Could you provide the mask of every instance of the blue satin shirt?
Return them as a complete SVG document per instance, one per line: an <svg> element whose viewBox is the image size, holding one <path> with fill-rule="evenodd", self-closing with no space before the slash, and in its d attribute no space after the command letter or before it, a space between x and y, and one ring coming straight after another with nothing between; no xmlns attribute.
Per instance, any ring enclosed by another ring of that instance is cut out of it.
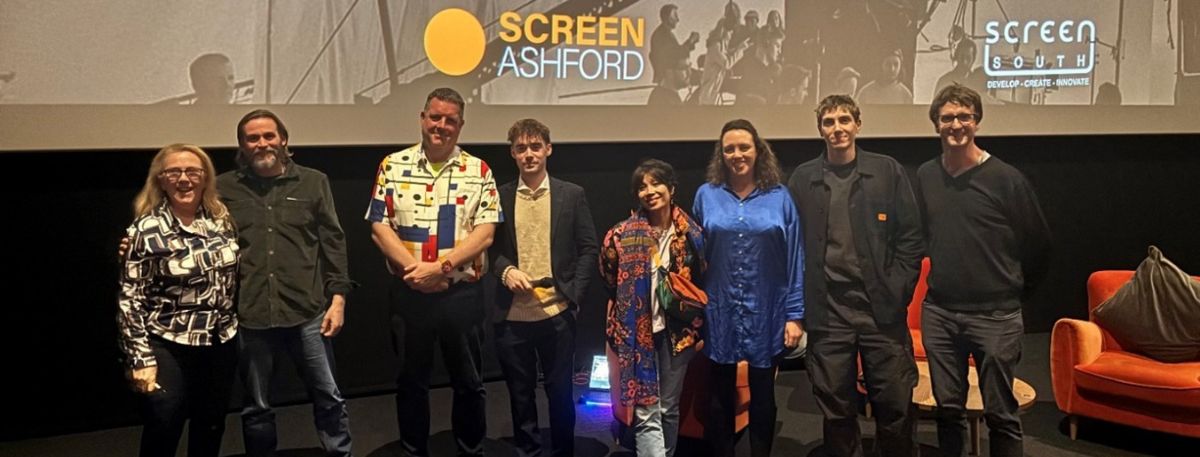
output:
<svg viewBox="0 0 1200 457"><path fill-rule="evenodd" d="M773 366L772 359L784 349L784 329L786 321L803 319L804 315L803 280L804 258L801 220L789 192L782 184L766 190L756 189L743 200L726 186L707 183L699 188L695 197L692 215L703 228L708 269L705 275L705 289L709 299L706 311L706 333L703 351L716 363L733 364L745 359L752 367L765 368Z"/></svg>

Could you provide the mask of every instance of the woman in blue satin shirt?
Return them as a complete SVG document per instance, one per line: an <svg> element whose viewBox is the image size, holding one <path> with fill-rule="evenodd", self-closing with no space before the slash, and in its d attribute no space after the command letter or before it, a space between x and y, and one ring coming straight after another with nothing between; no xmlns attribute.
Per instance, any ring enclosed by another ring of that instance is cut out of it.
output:
<svg viewBox="0 0 1200 457"><path fill-rule="evenodd" d="M734 413L736 366L742 360L749 362L750 410L750 443L753 456L768 456L772 445L776 415L773 380L784 349L797 346L803 331L801 321L804 315L803 290L803 241L800 217L787 189L781 184L782 174L776 156L749 121L738 119L725 124L707 170L707 183L700 187L694 199L693 215L703 228L705 239L705 255L709 262L705 289L709 298L706 315L708 328L703 352L715 363L710 383L714 399L705 432L717 456L732 456L734 447Z"/></svg>

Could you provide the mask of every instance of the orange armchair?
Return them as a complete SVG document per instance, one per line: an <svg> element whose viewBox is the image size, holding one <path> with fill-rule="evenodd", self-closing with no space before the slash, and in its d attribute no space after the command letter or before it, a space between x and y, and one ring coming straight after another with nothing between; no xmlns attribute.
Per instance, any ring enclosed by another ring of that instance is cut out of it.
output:
<svg viewBox="0 0 1200 457"><path fill-rule="evenodd" d="M704 426L707 420L711 396L708 385L712 362L702 354L696 354L689 363L680 400L680 436L698 439L704 439ZM736 434L748 426L750 394L748 378L749 363L745 361L739 361L737 369L734 427Z"/></svg>
<svg viewBox="0 0 1200 457"><path fill-rule="evenodd" d="M927 280L930 270L930 259L926 257L922 260L920 273L918 281L915 286L913 296L907 308L907 322L912 340L914 352L914 359L917 361L926 361L927 357L923 343L921 325L922 308L924 300L928 290ZM973 356L968 358L968 363L973 367L975 363Z"/></svg>
<svg viewBox="0 0 1200 457"><path fill-rule="evenodd" d="M922 340L921 319L923 302L928 290L927 279L930 269L930 261L929 257L923 257L918 281L915 286L912 298L907 307L907 324L912 340L915 361L923 361L927 360ZM860 353L857 362L858 389L861 394L866 395L866 390L862 362ZM865 404L866 417L872 416L870 403ZM973 358L969 362L974 365Z"/></svg>
<svg viewBox="0 0 1200 457"><path fill-rule="evenodd" d="M1069 431L1071 439L1076 439L1078 430L1078 417L1083 416L1145 429L1200 438L1200 362L1164 363L1123 350L1110 333L1094 321L1094 308L1110 297L1133 277L1133 271L1099 271L1092 274L1087 283L1089 321L1061 318L1054 326L1051 338L1050 367L1055 400L1059 409L1069 416Z"/></svg>
<svg viewBox="0 0 1200 457"><path fill-rule="evenodd" d="M907 322L912 339L915 359L919 361L926 360L926 355L922 340L921 323L922 305L928 289L927 283L927 279L930 269L930 259L926 257L922 259L920 273L918 281L914 289L914 293L907 310Z"/></svg>

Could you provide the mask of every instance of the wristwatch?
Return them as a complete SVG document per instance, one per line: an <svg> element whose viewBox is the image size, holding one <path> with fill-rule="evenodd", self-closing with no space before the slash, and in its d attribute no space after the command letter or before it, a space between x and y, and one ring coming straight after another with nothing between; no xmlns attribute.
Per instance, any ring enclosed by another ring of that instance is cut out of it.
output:
<svg viewBox="0 0 1200 457"><path fill-rule="evenodd" d="M449 259L443 259L443 262L441 264L441 272L445 275L450 274L453 270L453 265Z"/></svg>

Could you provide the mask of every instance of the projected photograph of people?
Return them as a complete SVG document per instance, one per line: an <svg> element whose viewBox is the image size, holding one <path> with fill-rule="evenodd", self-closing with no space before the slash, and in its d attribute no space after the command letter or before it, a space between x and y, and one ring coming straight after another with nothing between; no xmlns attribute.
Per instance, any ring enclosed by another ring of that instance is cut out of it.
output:
<svg viewBox="0 0 1200 457"><path fill-rule="evenodd" d="M1032 105L1125 104L1167 105L1195 100L1197 7L1182 1L1074 0L844 0L719 0L703 2L675 0L326 0L307 2L217 0L161 3L138 0L75 3L8 0L0 8L0 104L408 104L435 87L454 86L472 102L490 105L808 105L831 92L853 94L862 104L927 104L937 89L957 81L985 93L992 103Z"/></svg>
<svg viewBox="0 0 1200 457"><path fill-rule="evenodd" d="M34 0L5 0L0 6L0 103L37 105L52 104L213 104L248 103L255 100L256 46L254 33L258 26L254 3L225 0L198 2L153 2L134 0L114 0L102 2L45 2Z"/></svg>

